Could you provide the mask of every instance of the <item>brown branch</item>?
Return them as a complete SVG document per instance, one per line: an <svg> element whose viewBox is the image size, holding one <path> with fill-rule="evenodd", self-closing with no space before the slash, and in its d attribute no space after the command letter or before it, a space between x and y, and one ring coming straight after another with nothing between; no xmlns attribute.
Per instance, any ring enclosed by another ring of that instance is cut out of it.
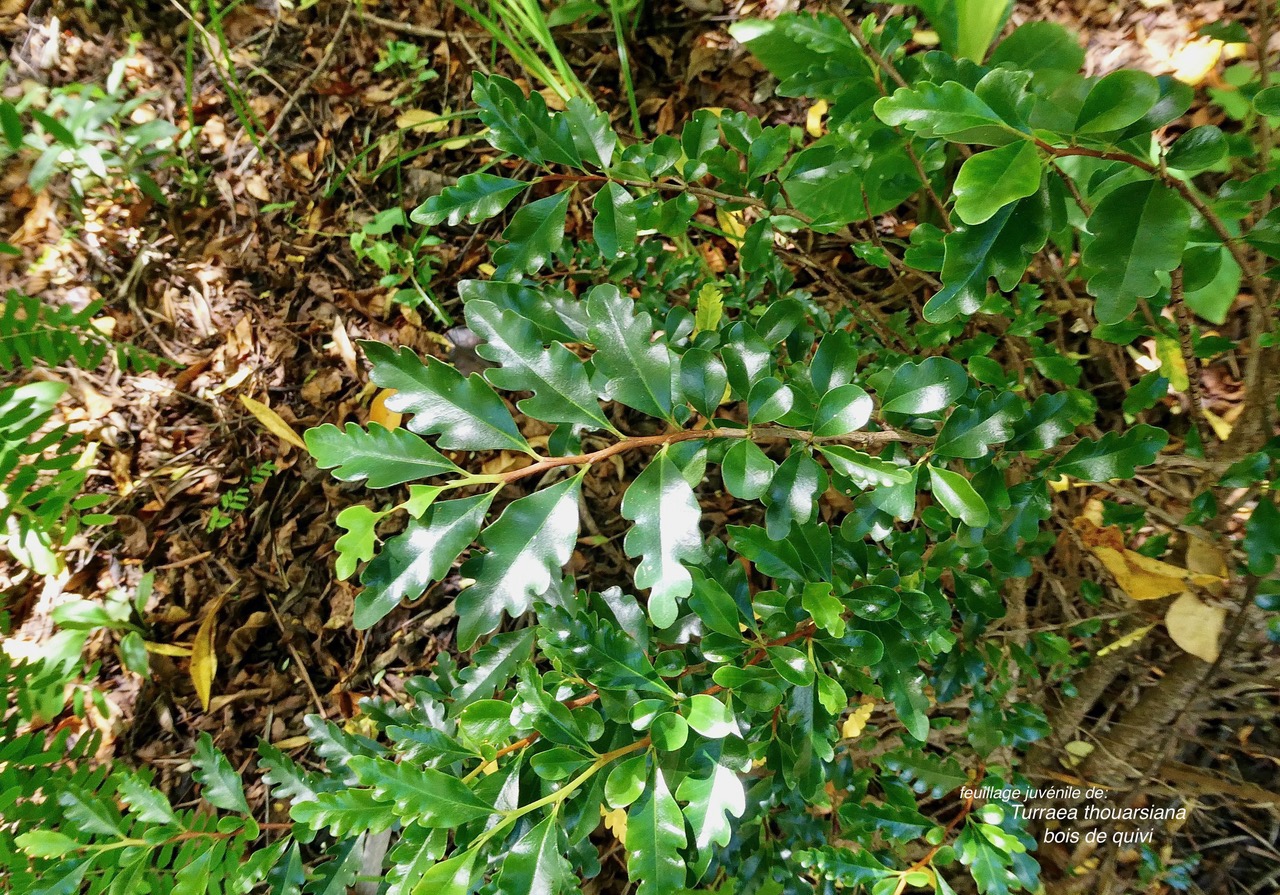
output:
<svg viewBox="0 0 1280 895"><path fill-rule="evenodd" d="M561 466L589 466L623 452L648 447L660 447L691 440L707 440L721 438L743 438L758 441L796 440L812 444L837 443L868 446L892 443L929 444L933 442L933 438L891 429L871 432L858 432L835 436L815 436L811 433L785 427L768 426L748 429L735 429L723 428L679 431L660 435L630 437L593 452L577 455L545 458L525 467L494 476L492 480L505 484L520 479L541 474Z"/></svg>

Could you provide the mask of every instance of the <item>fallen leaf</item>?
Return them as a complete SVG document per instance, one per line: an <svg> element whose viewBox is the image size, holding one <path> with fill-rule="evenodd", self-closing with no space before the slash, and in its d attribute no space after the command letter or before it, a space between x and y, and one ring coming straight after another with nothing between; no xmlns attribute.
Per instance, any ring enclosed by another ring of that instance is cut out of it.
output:
<svg viewBox="0 0 1280 895"><path fill-rule="evenodd" d="M209 708L213 681L217 668L217 658L214 643L217 627L217 615L226 598L225 595L217 598L207 609L193 640L191 653L190 674L197 694L205 711Z"/></svg>
<svg viewBox="0 0 1280 895"><path fill-rule="evenodd" d="M1097 650L1096 654L1099 658L1109 653L1132 646L1140 642L1154 627L1154 625L1148 625L1137 629L1127 634L1115 641Z"/></svg>
<svg viewBox="0 0 1280 895"><path fill-rule="evenodd" d="M1185 651L1207 662L1215 662L1219 655L1219 640L1227 614L1225 609L1207 604L1194 594L1183 592L1170 606L1165 617L1165 623L1169 634L1176 644Z"/></svg>
<svg viewBox="0 0 1280 895"><path fill-rule="evenodd" d="M306 450L305 442L278 414L266 405L251 398L240 396L241 402L266 429L287 443L300 449Z"/></svg>
<svg viewBox="0 0 1280 895"><path fill-rule="evenodd" d="M875 705L874 701L866 701L859 704L842 723L841 730L841 739L855 739L860 736L874 711Z"/></svg>
<svg viewBox="0 0 1280 895"><path fill-rule="evenodd" d="M1075 519L1075 525L1085 543L1112 575L1121 589L1133 600L1153 600L1185 592L1190 584L1205 587L1221 586L1224 582L1220 576L1193 572L1175 565L1151 558L1124 547L1123 536L1119 529L1114 527L1100 527L1084 516Z"/></svg>
<svg viewBox="0 0 1280 895"><path fill-rule="evenodd" d="M626 810L622 808L615 808L608 811L603 804L599 808L606 829L611 832L620 843L625 842L627 829L627 817Z"/></svg>
<svg viewBox="0 0 1280 895"><path fill-rule="evenodd" d="M192 648L174 644L167 644L150 641L144 641L144 645L148 652L174 657L188 657L192 655Z"/></svg>
<svg viewBox="0 0 1280 895"><path fill-rule="evenodd" d="M1078 740L1065 744L1064 748L1065 754L1061 760L1062 764L1069 768L1075 768L1087 758L1095 750L1093 744Z"/></svg>
<svg viewBox="0 0 1280 895"><path fill-rule="evenodd" d="M402 414L387 409L386 404L387 399L397 393L395 389L382 389L375 396L371 403L368 422L380 424L388 429L396 429L401 425L403 418Z"/></svg>
<svg viewBox="0 0 1280 895"><path fill-rule="evenodd" d="M1224 442L1228 441L1231 435L1233 428L1232 424L1223 418L1207 408L1201 408L1203 415L1220 441Z"/></svg>
<svg viewBox="0 0 1280 895"><path fill-rule="evenodd" d="M416 133L426 133L431 134L441 132L449 126L449 119L443 119L439 114L420 109L409 109L400 114L396 120L396 126L403 129L409 129Z"/></svg>

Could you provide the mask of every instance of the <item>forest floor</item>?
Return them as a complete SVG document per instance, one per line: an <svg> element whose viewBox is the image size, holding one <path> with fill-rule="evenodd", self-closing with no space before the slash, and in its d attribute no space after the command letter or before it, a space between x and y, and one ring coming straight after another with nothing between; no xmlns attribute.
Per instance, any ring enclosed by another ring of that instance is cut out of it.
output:
<svg viewBox="0 0 1280 895"><path fill-rule="evenodd" d="M22 249L22 257L0 257L0 287L78 306L102 298L111 335L163 358L156 370L65 371L72 397L64 421L100 445L90 489L109 494L116 525L79 535L68 556L69 571L51 586L0 568L16 642L36 651L50 632L49 609L69 594L91 599L155 573L148 639L178 648L154 656L148 682L119 669L105 637L95 641L112 713L93 720L109 733L104 749L158 769L163 786L184 786L183 764L202 730L246 768L259 738L301 752L306 713L351 720L363 695L400 693L405 677L427 671L452 642L448 608L456 582L447 582L364 633L351 626L355 585L333 573L334 516L360 498L361 488L339 485L273 429L378 419L381 411L357 343L367 338L466 361L455 283L475 270L502 221L452 230L426 251L434 259L427 300L413 308L394 302L378 260L398 274L418 229L380 227L388 210L409 210L491 156L472 119L449 116L469 109L471 74L480 68L525 77L483 32L446 2L386 0L359 8L324 0L303 11L245 2L226 14L216 35L206 15L193 27L188 0L159 3L0 0L0 39L10 47L5 96L31 87L103 82L120 59L131 91L149 94L144 113L199 130L157 179L167 201L91 194L79 216L58 189L33 194L14 170L0 184L0 237ZM1244 791L1206 789L1200 797L1231 809L1180 831L1178 850L1203 854L1202 891L1275 892L1279 831L1273 814L1257 806L1280 775L1274 673L1247 652L1182 741L1179 758L1206 779L1234 780ZM724 106L803 127L808 110L774 95L768 75L730 38L726 28L742 14L776 14L794 1L670 0L646 6L630 49L641 117L650 134L671 132L696 108ZM1198 25L1247 16L1245 0L1121 3L1104 0L1042 0L1019 4L1014 22L1048 17L1066 24L1087 44L1090 75L1129 65L1211 86L1222 73L1221 47L1194 36ZM563 33L563 46L583 80L626 130L617 48L606 19ZM1112 690L1114 706L1133 701L1142 683L1162 676L1170 647L1151 644ZM1031 601L1015 622L1025 629L1080 619L1058 596ZM1205 382L1211 407L1229 425L1242 402L1239 381L1225 376ZM1068 544L1056 554L1061 591L1102 573ZM216 667L210 704L203 707L193 685L192 647ZM413 44L426 66L386 61L389 40ZM595 518L607 538L622 531L607 497ZM1250 730L1229 720L1252 711L1272 719ZM1152 488L1176 502L1189 486L1161 481ZM241 398L270 407L265 423ZM704 260L723 266L712 241ZM1041 855L1048 868L1068 856Z"/></svg>

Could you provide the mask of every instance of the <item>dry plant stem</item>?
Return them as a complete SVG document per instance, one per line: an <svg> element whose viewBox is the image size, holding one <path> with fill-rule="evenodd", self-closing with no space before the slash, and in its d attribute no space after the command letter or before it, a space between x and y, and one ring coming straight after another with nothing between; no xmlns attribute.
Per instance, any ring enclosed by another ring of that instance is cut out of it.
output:
<svg viewBox="0 0 1280 895"><path fill-rule="evenodd" d="M266 140L273 142L276 135L301 97L306 95L311 86L328 67L334 56L339 43L344 33L354 6L349 4L344 10L337 27L319 62L287 100L277 115L275 121L266 134ZM259 149L257 145L251 147L236 169L237 174L243 175L259 154Z"/></svg>
<svg viewBox="0 0 1280 895"><path fill-rule="evenodd" d="M1178 326L1179 344L1184 362L1187 369L1190 397L1196 414L1195 422L1203 444L1208 444L1209 431L1204 407L1202 374L1199 362L1195 355L1192 339L1192 321L1184 300L1183 271L1179 268L1171 272L1171 307Z"/></svg>
<svg viewBox="0 0 1280 895"><path fill-rule="evenodd" d="M782 427L759 427L751 429L732 429L722 428L698 430L684 430L668 434L627 438L594 452L579 455L545 458L529 466L494 476L491 480L503 483L541 474L558 467L572 465L589 466L620 453L646 447L660 447L691 440L707 440L721 438L745 438L753 440L795 440L810 443L836 443L868 446L892 443L929 444L934 439L890 429L884 431L851 433L846 435L817 437L808 432Z"/></svg>

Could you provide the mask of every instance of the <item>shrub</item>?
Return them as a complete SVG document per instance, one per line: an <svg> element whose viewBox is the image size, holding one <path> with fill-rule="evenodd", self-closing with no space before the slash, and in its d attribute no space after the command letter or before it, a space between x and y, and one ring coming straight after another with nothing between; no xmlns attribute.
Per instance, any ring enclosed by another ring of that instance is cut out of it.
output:
<svg viewBox="0 0 1280 895"><path fill-rule="evenodd" d="M625 844L629 875L643 895L735 878L739 891L809 891L805 878L893 894L912 884L948 893L959 862L984 894L1038 887L1033 841L1011 804L954 797L961 784L1026 787L1015 757L1050 730L1026 685L1080 662L1062 637L989 638L1011 582L1027 578L1055 541L1050 482L1130 479L1177 438L1192 464L1204 451L1198 366L1237 346L1205 334L1190 315L1221 323L1243 281L1256 306L1249 365L1270 349L1274 293L1261 274L1277 253L1277 212L1266 213L1278 173L1247 136L1273 108L1265 89L1240 135L1204 125L1158 140L1191 106L1190 87L1135 71L1080 77L1083 53L1066 30L1040 22L1013 31L983 64L938 52L904 54L913 20L790 16L736 25L735 34L779 80L778 93L828 102L825 136L731 112L697 111L678 135L622 146L604 113L576 97L558 114L505 78L476 76L474 97L491 146L540 170L531 181L471 173L412 213L425 226L484 222L524 195L492 253L493 278L460 283L466 320L491 368L468 376L434 358L366 342L373 382L394 392L387 407L410 416L403 429L321 426L306 433L312 455L338 478L384 489L409 483L407 500L343 511L338 564L344 578L363 564L355 624L366 628L460 567L458 647L475 651L462 670L447 662L411 687L412 707L367 703L378 741L325 736L323 751L345 786L295 800L294 819L341 836L399 828L390 858L392 891L465 893L487 875L495 892L555 892L600 869L594 834L603 814ZM621 475L632 579L585 590L564 568L584 540L580 509L600 480ZM1080 386L1089 358L1084 337L1121 346L1146 338L1168 347L1166 365L1128 393L1122 418ZM689 298L652 288L661 243L687 245L711 231L737 248L733 271L681 281ZM1256 576L1274 567L1274 496L1265 491L1244 536L1244 564ZM819 237L888 272L868 289L805 251ZM1177 377L1192 397L1191 415L1142 424ZM594 248L566 241L566 214L589 205ZM496 473L478 472L485 451L528 456ZM1264 435L1248 447L1267 476L1279 451ZM874 218L892 211L915 225L882 235ZM1208 169L1232 174L1213 189L1193 176ZM815 286L797 291L789 267L808 271ZM550 432L536 450L524 419ZM404 528L381 542L388 519Z"/></svg>

